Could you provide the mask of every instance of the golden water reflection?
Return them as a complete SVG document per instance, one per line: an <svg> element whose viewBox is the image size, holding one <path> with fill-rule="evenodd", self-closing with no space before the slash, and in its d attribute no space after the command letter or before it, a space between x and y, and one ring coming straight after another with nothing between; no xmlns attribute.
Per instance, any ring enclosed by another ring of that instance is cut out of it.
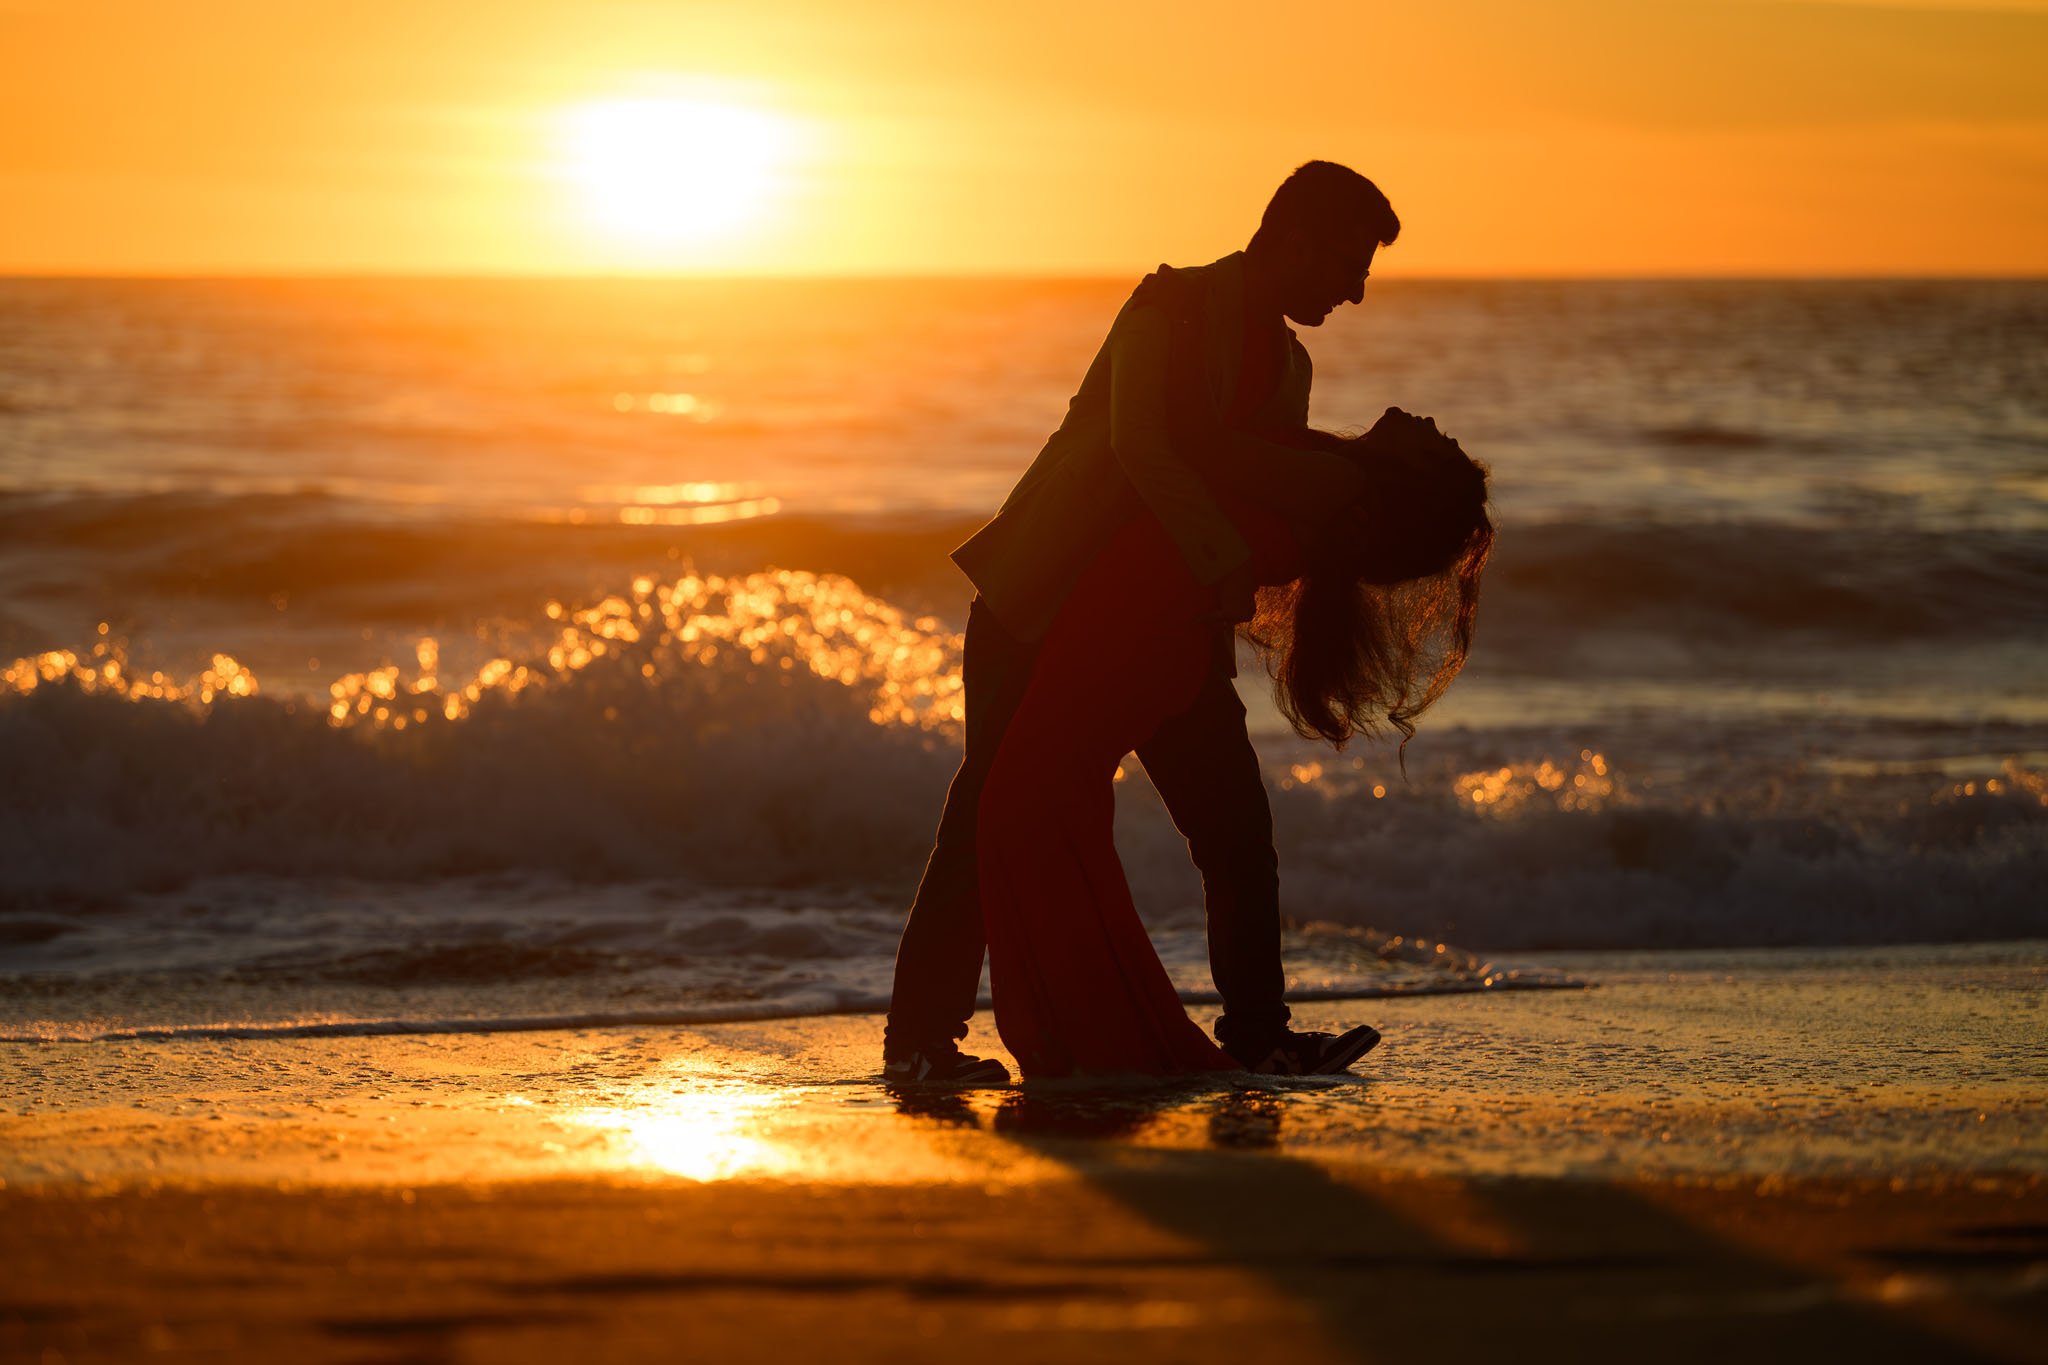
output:
<svg viewBox="0 0 2048 1365"><path fill-rule="evenodd" d="M465 719L487 697L507 698L565 681L602 658L622 661L652 687L721 661L768 677L800 671L866 692L873 723L937 731L958 726L964 713L960 637L931 616L912 616L843 576L796 570L771 570L734 576L685 572L675 578L635 577L628 590L580 607L550 600L543 611L554 633L539 652L522 659L495 656L464 676L444 673L439 640L426 636L414 642L414 668L399 663L343 674L328 685L326 706L330 725L398 730ZM0 671L0 690L21 694L59 681L133 701L171 701L206 706L218 698L257 696L261 686L254 672L228 654L217 654L198 677L183 679L135 671L122 643L103 621L90 651L57 650L17 659Z"/></svg>
<svg viewBox="0 0 2048 1365"><path fill-rule="evenodd" d="M773 496L728 502L685 505L626 505L611 509L593 509L581 507L547 511L538 515L539 520L560 524L591 525L615 520L621 524L645 526L659 525L672 526L710 525L775 516L781 509L781 501Z"/></svg>
<svg viewBox="0 0 2048 1365"><path fill-rule="evenodd" d="M1509 765L1463 774L1454 780L1453 789L1458 798L1477 812L1502 815L1532 801L1547 799L1563 810L1596 810L1618 795L1617 781L1604 754L1581 748L1576 765L1566 767L1546 758L1538 762Z"/></svg>
<svg viewBox="0 0 2048 1365"><path fill-rule="evenodd" d="M1074 1176L1072 1142L1145 1151L1275 1148L1282 1142L1286 1095L1207 1081L1031 1085L979 1090L896 1088L881 1085L793 1085L693 1077L684 1085L611 1096L555 1115L577 1135L547 1147L619 1175L711 1182L734 1180L855 1180L878 1183L922 1183L967 1180L1026 1182ZM883 1112L896 1121L877 1123Z"/></svg>
<svg viewBox="0 0 2048 1365"><path fill-rule="evenodd" d="M412 660L343 674L328 684L324 705L330 726L395 731L463 722L487 699L502 701L564 683L602 659L656 689L711 667L738 670L744 682L773 684L806 673L862 693L870 721L879 726L957 733L963 719L962 636L929 615L913 616L838 574L779 569L736 575L701 574L687 569L675 576L637 575L626 589L580 606L549 600L543 612L550 633L530 649L491 658L469 671L447 669L439 639L423 636L412 643ZM172 703L201 708L264 691L255 671L230 654L218 651L196 675L180 677L138 667L105 621L90 648L52 650L15 659L0 669L0 696L59 683L137 703ZM1481 817L1511 816L1533 809L1591 812L1638 799L1605 753L1583 747L1560 761L1549 757L1454 774L1450 794L1465 811ZM1394 793L1355 756L1348 766L1327 757L1296 760L1276 775L1279 789L1312 791L1337 800L1364 793L1382 801ZM1976 799L2015 800L2048 808L2048 774L2007 756L2000 776L1948 783L1925 799L1935 804ZM675 485L636 493L679 500L675 506L645 508L651 514L701 515L722 509L688 504L695 494L736 491L737 485Z"/></svg>
<svg viewBox="0 0 2048 1365"><path fill-rule="evenodd" d="M1107 1158L1109 1148L1148 1151L1270 1150L1283 1144L1291 1099L1306 1101L1310 1125L1328 1095L1290 1095L1273 1089L1204 1077L1180 1079L1100 1078L977 1089L902 1087L839 1076L824 1082L732 1074L716 1051L693 1050L628 1085L580 1095L558 1091L553 1098L499 1097L496 1111L540 1122L527 1133L569 1165L622 1177L714 1182L737 1180L845 1180L890 1184L971 1181L1018 1183L1074 1178L1077 1142Z"/></svg>
<svg viewBox="0 0 2048 1365"><path fill-rule="evenodd" d="M133 668L121 643L108 639L108 623L98 623L99 640L84 654L66 648L18 658L0 670L0 691L26 694L45 684L69 682L87 693L111 694L132 701L189 702L204 706L222 697L250 697L261 691L256 674L230 655L218 652L197 676L180 680L155 669L145 674Z"/></svg>
<svg viewBox="0 0 2048 1365"><path fill-rule="evenodd" d="M801 1150L763 1136L761 1129L774 1114L798 1102L797 1091L747 1087L743 1089L678 1093L639 1107L591 1107L572 1114L571 1121L610 1136L617 1145L612 1154L631 1167L699 1181L805 1173Z"/></svg>
<svg viewBox="0 0 2048 1365"><path fill-rule="evenodd" d="M763 484L754 483L696 481L665 484L591 485L578 489L578 497L588 503L614 503L628 505L671 506L681 504L710 504L757 500L764 496Z"/></svg>
<svg viewBox="0 0 2048 1365"><path fill-rule="evenodd" d="M944 1091L928 1097L933 1107L898 1105L882 1084L788 1084L691 1074L634 1092L608 1094L590 1103L551 1110L544 1150L578 1168L630 1179L813 1181L850 1181L873 1184L922 1184L966 1181L1016 1183L1055 1178L1063 1173L1057 1161L984 1143L1004 1091Z"/></svg>

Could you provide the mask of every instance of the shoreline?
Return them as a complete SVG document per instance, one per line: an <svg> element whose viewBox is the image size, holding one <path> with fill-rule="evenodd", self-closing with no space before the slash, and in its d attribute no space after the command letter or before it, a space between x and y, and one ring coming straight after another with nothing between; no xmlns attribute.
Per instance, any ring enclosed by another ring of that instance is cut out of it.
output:
<svg viewBox="0 0 2048 1365"><path fill-rule="evenodd" d="M881 1021L869 1016L514 1034L0 1046L0 1356L66 1360L484 1360L788 1358L830 1341L835 1359L1119 1361L1481 1359L2029 1360L2048 1331L2048 950L1986 955L1892 952L1889 962L1742 964L1725 955L1601 965L1599 990L1413 997L1296 1010L1305 1029L1368 1016L1388 1038L1351 1076L1175 1085L1039 1084L972 1092L891 1092L873 1076ZM968 1046L989 1052L985 1014Z"/></svg>
<svg viewBox="0 0 2048 1365"><path fill-rule="evenodd" d="M1372 1021L1386 1040L1348 1076L1122 1084L1061 1082L924 1096L944 1108L938 1121L879 1084L879 1015L830 1014L672 1026L651 1024L524 1031L0 1043L0 1188L137 1181L412 1183L553 1177L703 1176L703 1164L677 1166L679 1143L717 1154L716 1178L824 1171L831 1180L909 1182L977 1135L1045 1113L1123 1146L1184 1150L1257 1142L1274 1153L1414 1175L1632 1178L1707 1175L1870 1177L2048 1172L2048 943L1913 949L1544 955L1535 966L1593 989L1401 995L1295 1006L1296 1027L1331 1030ZM1007 1059L983 1011L965 1047Z"/></svg>

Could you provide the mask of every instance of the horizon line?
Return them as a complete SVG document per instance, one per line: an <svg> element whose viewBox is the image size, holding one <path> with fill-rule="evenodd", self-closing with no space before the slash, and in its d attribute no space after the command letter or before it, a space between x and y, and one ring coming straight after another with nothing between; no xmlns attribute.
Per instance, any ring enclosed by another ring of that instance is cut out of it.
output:
<svg viewBox="0 0 2048 1365"><path fill-rule="evenodd" d="M618 283L868 281L883 282L1001 281L1046 283L1116 281L1147 273L1156 267L1070 271L1028 270L965 270L729 271L707 270L647 271L536 270L492 271L345 268L276 270L211 268L186 270L14 270L0 265L0 281L149 282L314 281L522 282L563 281ZM1827 272L1789 269L1620 272L1514 271L1488 272L1430 271L1376 277L1375 283L1422 282L1466 283L1789 282L2048 282L2048 268L2029 270L1971 270Z"/></svg>

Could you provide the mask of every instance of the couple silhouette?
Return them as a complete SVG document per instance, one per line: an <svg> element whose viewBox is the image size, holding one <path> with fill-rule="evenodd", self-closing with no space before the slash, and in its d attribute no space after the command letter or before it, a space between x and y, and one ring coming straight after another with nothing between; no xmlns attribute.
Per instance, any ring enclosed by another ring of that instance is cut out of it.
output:
<svg viewBox="0 0 2048 1365"><path fill-rule="evenodd" d="M1115 319L1059 426L991 521L952 554L975 587L964 642L965 746L900 943L884 1045L884 1080L901 1085L1003 1085L1011 1079L1001 1062L962 1053L986 952L998 1033L1028 1078L1108 1074L1176 1075L1215 1071L1309 1074L1342 1072L1379 1041L1369 1025L1334 1034L1291 1030L1281 958L1278 877L1270 808L1233 679L1240 632L1265 662L1282 712L1301 734L1341 745L1356 733L1413 732L1413 720L1455 677L1469 647L1479 581L1492 541L1485 472L1428 420L1391 409L1365 434L1309 428L1310 358L1287 322L1316 327L1339 305L1359 303L1376 254L1401 228L1387 199L1368 179L1334 162L1309 161L1281 183L1247 247L1202 267L1161 267L1140 282ZM1203 875L1211 972L1224 1005L1212 1038L1186 1014L1139 918L1113 844L1114 771L1135 750Z"/></svg>

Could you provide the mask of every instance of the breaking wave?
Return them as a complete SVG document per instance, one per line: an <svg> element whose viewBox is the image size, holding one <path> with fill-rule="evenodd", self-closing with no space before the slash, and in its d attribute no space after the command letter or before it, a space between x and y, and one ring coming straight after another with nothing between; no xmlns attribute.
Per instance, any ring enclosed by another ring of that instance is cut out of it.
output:
<svg viewBox="0 0 2048 1365"><path fill-rule="evenodd" d="M662 878L709 888L839 889L900 906L915 882L957 753L958 638L831 575L783 572L636 580L630 592L574 609L551 603L550 630L531 656L451 671L423 641L416 666L343 675L323 698L277 697L227 655L194 680L139 675L112 644L17 661L0 696L0 753L14 779L0 797L0 942L35 942L37 908L90 906L221 877L344 878L404 884L509 872L602 887ZM2008 757L2000 774L1962 783L1930 769L1843 777L1788 746L1730 770L1716 735L1648 741L1451 730L1433 733L1407 784L1384 752L1348 758L1282 745L1271 777L1288 913L1501 949L1987 939L2048 935L2036 889L2048 873L2048 790L2036 760ZM1119 836L1141 904L1167 914L1200 904L1183 845L1143 782L1122 784ZM577 970L574 945L555 945L553 970ZM386 980L406 969L372 961L362 970Z"/></svg>

